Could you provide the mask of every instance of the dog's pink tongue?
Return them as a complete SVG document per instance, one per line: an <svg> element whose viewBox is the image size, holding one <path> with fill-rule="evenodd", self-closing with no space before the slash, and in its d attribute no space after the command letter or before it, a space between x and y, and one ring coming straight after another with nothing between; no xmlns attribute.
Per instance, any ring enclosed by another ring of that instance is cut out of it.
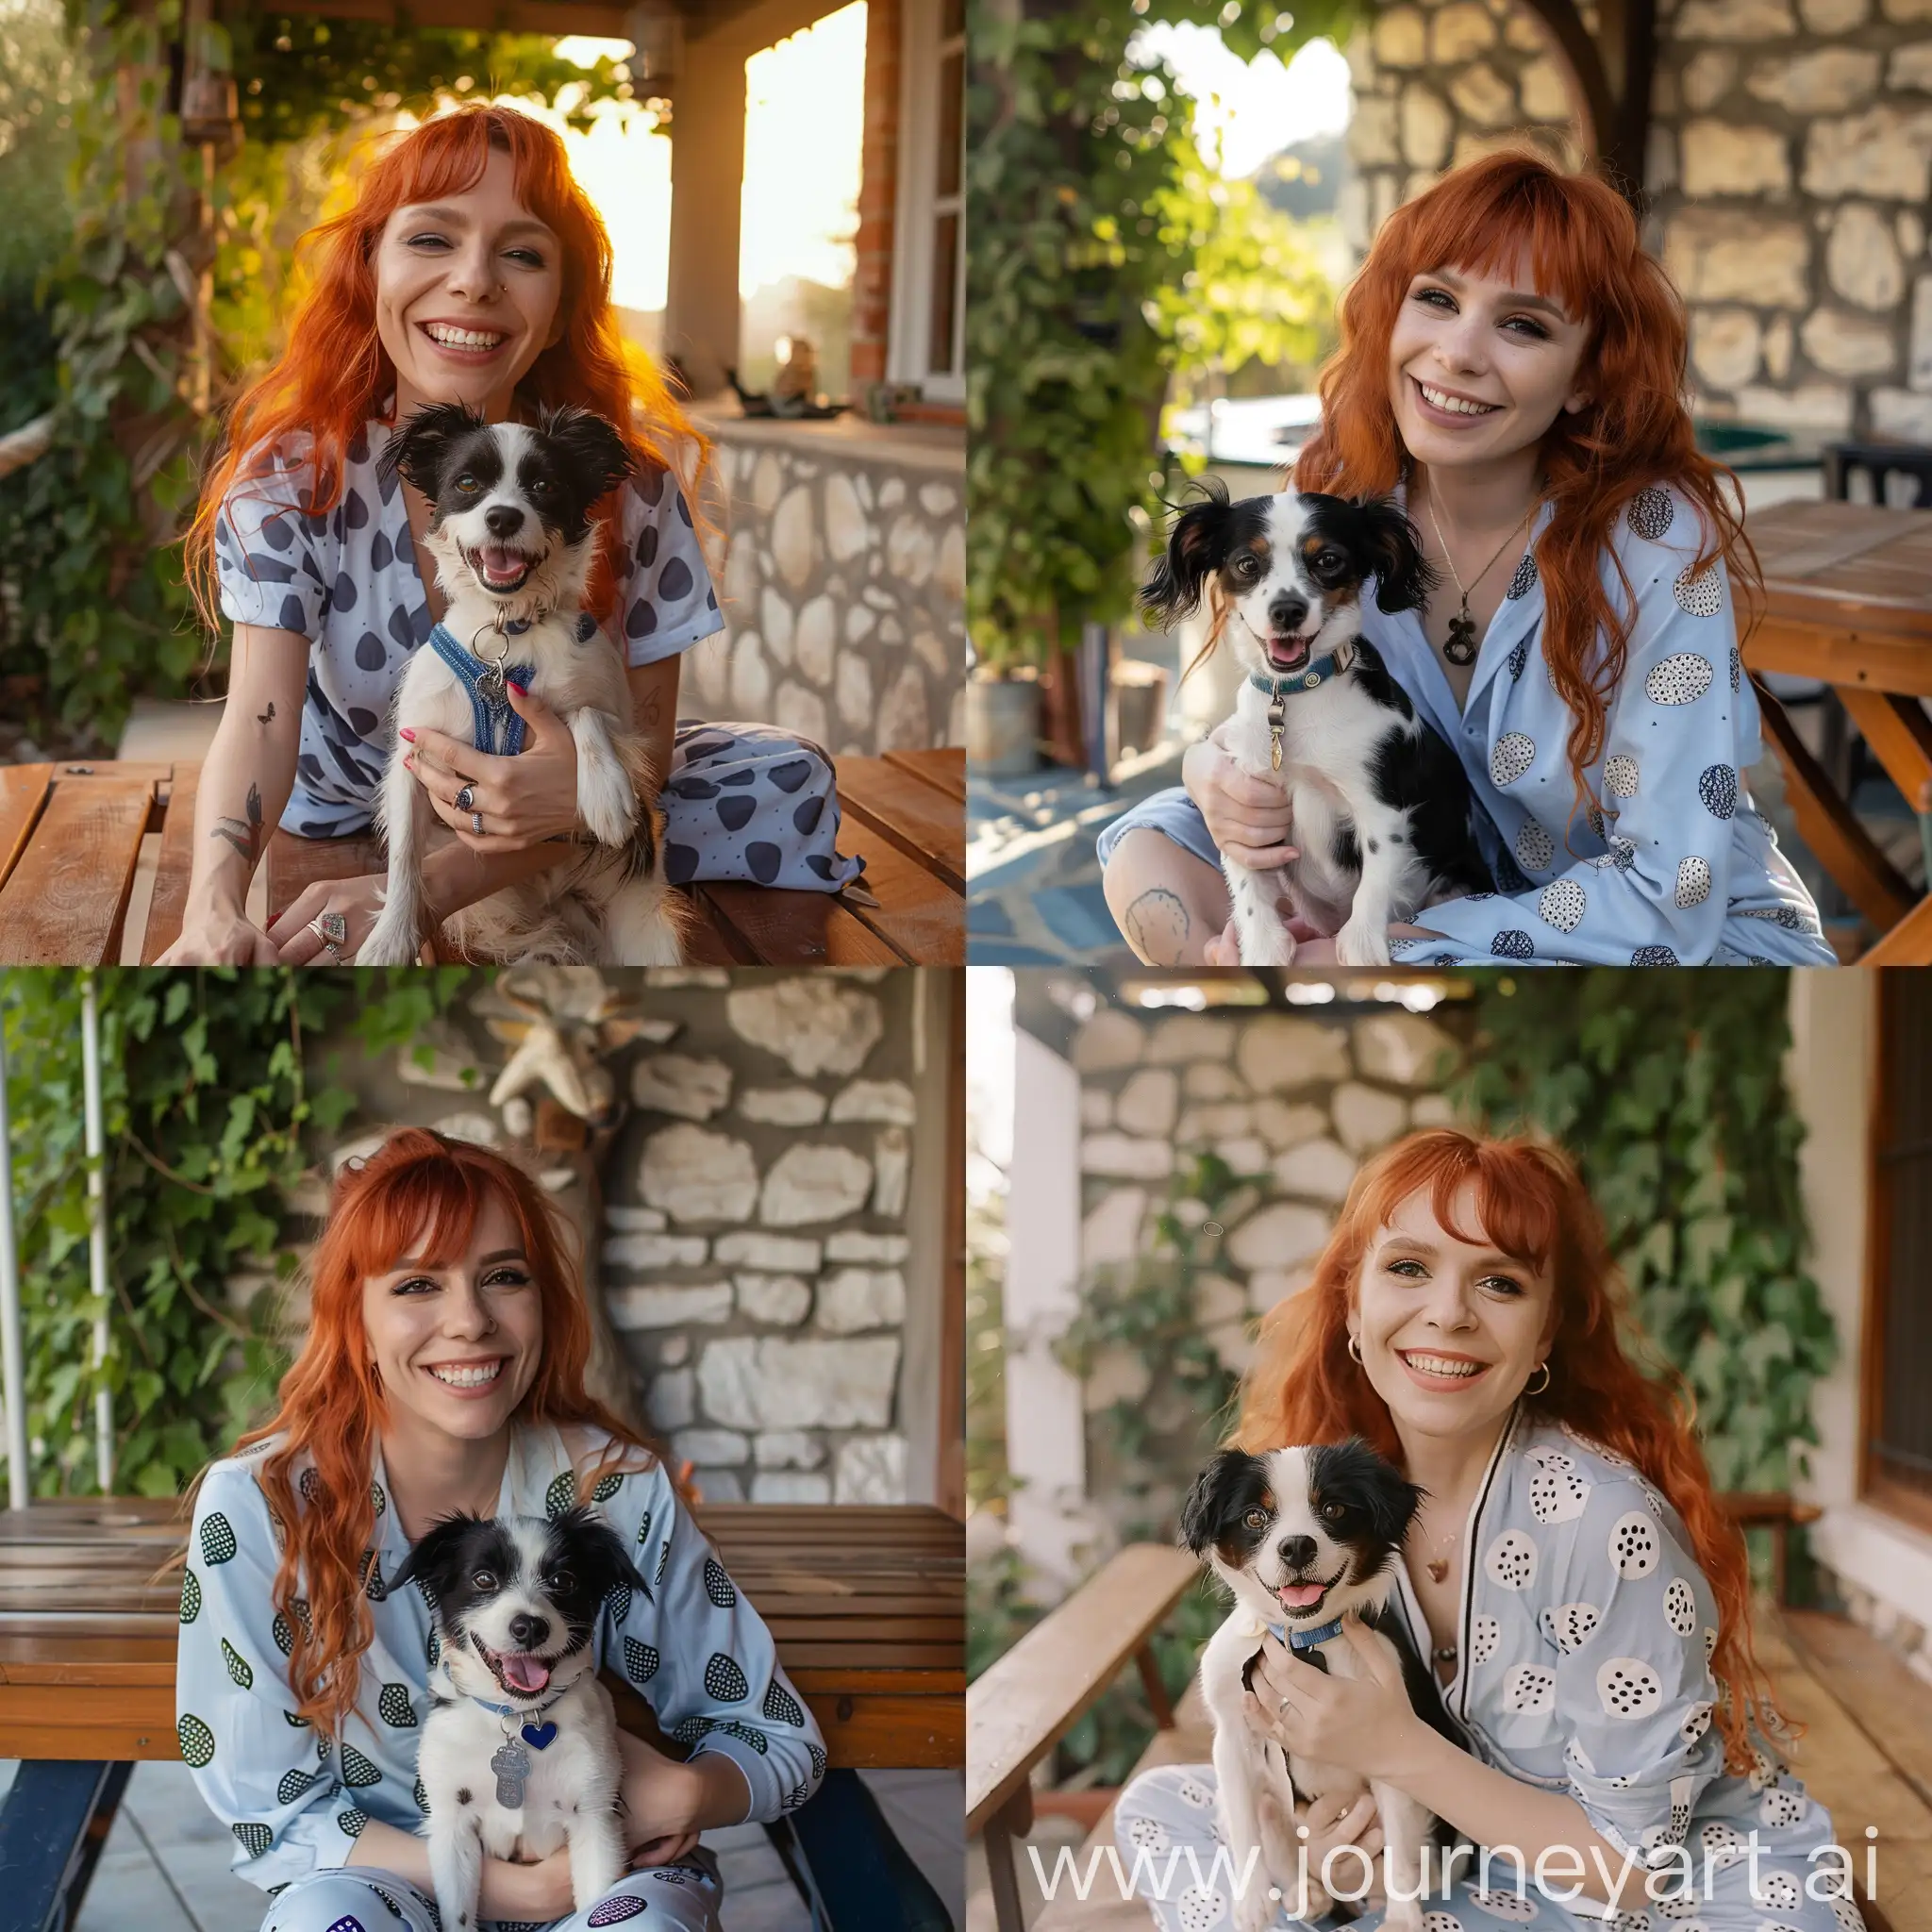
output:
<svg viewBox="0 0 1932 1932"><path fill-rule="evenodd" d="M549 1666L528 1654L504 1654L501 1658L503 1674L508 1686L522 1693L535 1695L546 1688L550 1675Z"/></svg>
<svg viewBox="0 0 1932 1932"><path fill-rule="evenodd" d="M1325 1587L1318 1584L1304 1585L1283 1585L1278 1592L1279 1599L1286 1607L1305 1607L1319 1603L1324 1593Z"/></svg>
<svg viewBox="0 0 1932 1932"><path fill-rule="evenodd" d="M525 567L525 559L518 554L500 546L484 546L478 554L488 576L508 580L518 575Z"/></svg>

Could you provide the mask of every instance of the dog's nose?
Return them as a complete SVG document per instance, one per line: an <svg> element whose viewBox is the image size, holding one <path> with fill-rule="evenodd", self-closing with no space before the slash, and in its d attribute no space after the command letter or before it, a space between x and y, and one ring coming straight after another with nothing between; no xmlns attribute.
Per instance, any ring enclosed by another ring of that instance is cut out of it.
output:
<svg viewBox="0 0 1932 1932"><path fill-rule="evenodd" d="M520 1649L528 1651L541 1644L547 1638L549 1626L546 1619L520 1612L511 1618L508 1627L511 1638Z"/></svg>
<svg viewBox="0 0 1932 1932"><path fill-rule="evenodd" d="M1292 1536L1283 1540L1277 1548L1283 1562L1290 1570L1301 1570L1312 1563L1316 1553L1315 1540L1308 1536Z"/></svg>
<svg viewBox="0 0 1932 1932"><path fill-rule="evenodd" d="M513 506L496 505L485 511L486 526L491 535L500 539L511 537L520 529L525 520L525 511Z"/></svg>
<svg viewBox="0 0 1932 1932"><path fill-rule="evenodd" d="M1277 634L1286 635L1298 634L1308 614L1307 602L1298 595L1284 592L1271 601L1268 610L1271 625Z"/></svg>

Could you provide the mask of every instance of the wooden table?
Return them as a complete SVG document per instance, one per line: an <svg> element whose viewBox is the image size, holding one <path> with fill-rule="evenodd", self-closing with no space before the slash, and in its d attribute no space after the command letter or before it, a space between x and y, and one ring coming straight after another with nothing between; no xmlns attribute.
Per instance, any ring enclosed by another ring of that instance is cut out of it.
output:
<svg viewBox="0 0 1932 1932"><path fill-rule="evenodd" d="M734 1578L772 1630L781 1662L821 1724L831 1765L857 1768L957 1768L964 1763L964 1553L962 1525L933 1507L718 1505L699 1512ZM0 1510L0 1758L125 1760L177 1757L175 1698L180 1571L156 1584L152 1573L186 1546L186 1526L173 1499L114 1498L37 1504L25 1511ZM646 1729L649 1709L632 1689L606 1673L627 1728Z"/></svg>
<svg viewBox="0 0 1932 1932"><path fill-rule="evenodd" d="M1837 502L1785 502L1750 514L1745 525L1765 573L1766 607L1762 620L1744 643L1744 661L1754 673L1784 673L1828 682L1907 800L1923 810L1932 778L1932 725L1917 700L1932 696L1932 514ZM1800 835L1882 938L1859 964L1932 964L1932 894L1922 898L1873 841L1773 698L1760 692L1766 731L1780 759Z"/></svg>
<svg viewBox="0 0 1932 1932"><path fill-rule="evenodd" d="M866 859L864 880L879 904L866 907L853 897L741 885L701 885L689 890L696 917L689 951L692 964L962 965L965 958L964 751L939 749L838 760L841 852ZM198 763L0 766L0 964L108 964L120 959L143 838L159 836L155 885L138 951L144 964L157 958L178 935L190 875ZM264 858L272 919L314 881L382 871L382 852L372 837L313 841L277 831Z"/></svg>

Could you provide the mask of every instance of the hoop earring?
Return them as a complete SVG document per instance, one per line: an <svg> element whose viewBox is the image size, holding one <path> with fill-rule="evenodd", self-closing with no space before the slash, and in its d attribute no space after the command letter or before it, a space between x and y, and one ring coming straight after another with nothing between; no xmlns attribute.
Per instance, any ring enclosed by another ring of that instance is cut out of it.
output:
<svg viewBox="0 0 1932 1932"><path fill-rule="evenodd" d="M1532 1386L1526 1382L1523 1392L1527 1395L1538 1395L1547 1391L1551 1382L1551 1374L1547 1360L1537 1365L1543 1377L1541 1385Z"/></svg>
<svg viewBox="0 0 1932 1932"><path fill-rule="evenodd" d="M1351 1334L1346 1344L1347 1352L1353 1361L1359 1365L1363 1362L1357 1339Z"/></svg>

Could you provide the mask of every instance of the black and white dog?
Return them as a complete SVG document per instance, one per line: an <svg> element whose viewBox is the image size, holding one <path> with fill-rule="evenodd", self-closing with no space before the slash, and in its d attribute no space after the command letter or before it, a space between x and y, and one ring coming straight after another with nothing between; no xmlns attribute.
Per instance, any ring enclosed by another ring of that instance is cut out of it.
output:
<svg viewBox="0 0 1932 1932"><path fill-rule="evenodd" d="M1205 1702L1214 1722L1213 1759L1224 1836L1238 1874L1258 1848L1255 1870L1236 1907L1239 1932L1256 1932L1273 1921L1272 1883L1295 1915L1301 1882L1294 1809L1297 1799L1358 1796L1364 1780L1339 1767L1288 1755L1252 1729L1242 1712L1265 1629L1286 1642L1302 1662L1346 1678L1359 1674L1357 1659L1343 1635L1344 1619L1357 1617L1374 1631L1374 1641L1401 1667L1412 1704L1435 1727L1443 1728L1439 1696L1414 1649L1375 1625L1393 1585L1396 1556L1423 1493L1359 1439L1334 1445L1284 1448L1259 1455L1224 1449L1203 1469L1182 1510L1181 1540L1234 1595L1233 1611L1204 1649L1200 1669ZM1430 1812L1395 1789L1374 1783L1391 1888L1410 1894L1407 1902L1391 1899L1386 1923L1397 1932L1422 1932L1422 1859L1435 1823ZM1313 1870L1307 1879L1310 1919L1331 1908Z"/></svg>
<svg viewBox="0 0 1932 1932"><path fill-rule="evenodd" d="M431 808L405 763L401 730L429 727L498 755L521 748L523 724L503 691L506 677L520 684L564 721L576 743L578 815L594 842L584 852L452 915L445 929L465 956L491 960L674 966L681 960L679 902L668 892L658 863L662 825L644 741L634 729L625 669L614 648L580 608L600 527L591 509L635 467L619 431L597 414L569 407L547 412L537 425L491 424L459 404L418 409L390 439L378 462L385 477L399 473L431 502L427 541L448 606L441 625L412 657L395 692L392 742L376 819L388 846L388 884L381 914L355 957L363 966L412 963L425 933L420 861Z"/></svg>
<svg viewBox="0 0 1932 1932"><path fill-rule="evenodd" d="M1388 928L1439 899L1492 887L1471 827L1472 790L1456 754L1421 717L1360 630L1360 591L1371 577L1385 613L1421 606L1434 579L1407 517L1393 502L1308 493L1230 500L1224 485L1208 478L1204 498L1176 518L1166 551L1141 594L1149 616L1166 625L1210 604L1210 649L1226 634L1246 675L1234 715L1214 736L1247 773L1279 777L1288 790L1297 858L1275 874L1256 874L1224 856L1241 963L1286 966L1296 948L1276 901L1285 892L1293 911L1334 939L1342 965L1389 964Z"/></svg>
<svg viewBox="0 0 1932 1932"><path fill-rule="evenodd" d="M484 1857L541 1859L567 1843L575 1908L582 1912L616 1885L627 1863L619 1793L622 1773L614 1705L595 1674L594 1624L608 1595L621 1588L651 1594L616 1532L590 1507L575 1507L552 1521L530 1517L486 1520L459 1513L441 1521L417 1542L387 1586L390 1593L413 1580L433 1607L438 1649L417 1766L429 1814L423 1824L443 1932L475 1932Z"/></svg>

